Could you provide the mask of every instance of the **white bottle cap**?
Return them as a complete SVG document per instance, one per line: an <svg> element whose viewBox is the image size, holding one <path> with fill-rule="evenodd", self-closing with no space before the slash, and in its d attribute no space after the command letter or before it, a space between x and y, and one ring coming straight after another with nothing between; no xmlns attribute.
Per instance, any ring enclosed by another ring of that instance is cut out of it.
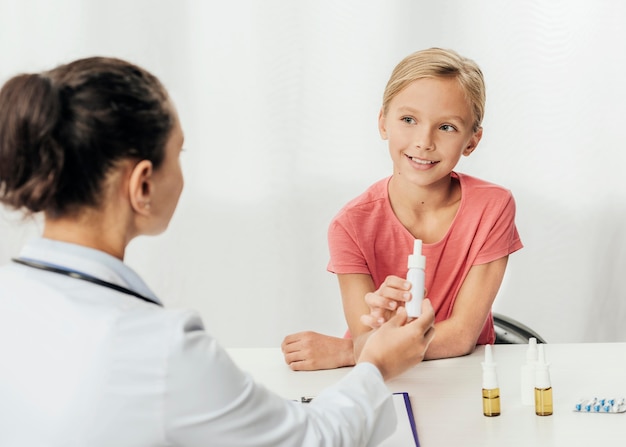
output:
<svg viewBox="0 0 626 447"><path fill-rule="evenodd" d="M535 366L535 388L540 389L546 389L551 387L551 383L549 371L549 365L546 361L545 356L544 345L539 343L538 348L538 360Z"/></svg>
<svg viewBox="0 0 626 447"><path fill-rule="evenodd" d="M408 269L413 268L424 269L425 267L426 258L422 254L422 240L418 239L414 239L414 249L412 254L408 256Z"/></svg>
<svg viewBox="0 0 626 447"><path fill-rule="evenodd" d="M483 369L482 386L483 389L494 389L499 387L496 372L496 364L493 360L492 347L491 345L485 345L485 353L484 362L481 363Z"/></svg>
<svg viewBox="0 0 626 447"><path fill-rule="evenodd" d="M533 337L529 339L528 348L526 353L526 357L527 363L532 363L537 362L538 358L537 339Z"/></svg>

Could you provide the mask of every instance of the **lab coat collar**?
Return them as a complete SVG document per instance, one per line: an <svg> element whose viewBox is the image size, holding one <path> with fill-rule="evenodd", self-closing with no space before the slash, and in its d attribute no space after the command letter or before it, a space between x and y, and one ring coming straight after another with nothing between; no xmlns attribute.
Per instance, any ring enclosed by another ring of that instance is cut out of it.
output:
<svg viewBox="0 0 626 447"><path fill-rule="evenodd" d="M21 258L45 263L55 267L77 271L97 278L109 282L125 287L145 296L158 303L161 302L137 274L121 260L101 251L80 245L40 237L32 240L25 245L19 254Z"/></svg>

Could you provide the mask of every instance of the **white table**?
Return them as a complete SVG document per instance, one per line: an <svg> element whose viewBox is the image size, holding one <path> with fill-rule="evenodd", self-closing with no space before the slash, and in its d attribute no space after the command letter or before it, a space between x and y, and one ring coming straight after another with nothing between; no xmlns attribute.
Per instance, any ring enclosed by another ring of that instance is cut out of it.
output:
<svg viewBox="0 0 626 447"><path fill-rule="evenodd" d="M520 370L525 360L526 345L494 345L493 350L501 393L501 416L483 417L481 388L482 370L480 364L484 356L484 347L479 347L471 356L423 362L387 384L391 390L409 392L414 410L419 440L422 447L489 446L568 446L626 446L626 413L610 414L577 413L573 411L575 403L582 397L626 397L626 343L598 343L594 344L546 344L545 349L553 387L554 415L541 417L535 415L534 406L521 405ZM309 372L293 372L285 365L280 348L265 349L229 349L228 351L239 366L252 374L255 379L286 398L313 396L345 375L350 368Z"/></svg>

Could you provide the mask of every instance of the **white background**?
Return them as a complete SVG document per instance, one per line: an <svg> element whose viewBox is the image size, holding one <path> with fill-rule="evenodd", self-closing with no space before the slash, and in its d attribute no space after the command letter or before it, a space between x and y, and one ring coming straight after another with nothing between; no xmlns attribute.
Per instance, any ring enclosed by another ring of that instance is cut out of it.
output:
<svg viewBox="0 0 626 447"><path fill-rule="evenodd" d="M187 138L183 158L186 187L169 230L162 236L133 240L125 260L141 274L168 306L194 307L201 312L208 330L227 347L277 347L288 332L310 329L341 336L345 327L336 277L327 272L326 228L333 215L349 200L392 171L386 145L378 136L376 120L385 84L395 64L414 50L435 46L454 49L478 62L487 77L487 105L482 144L456 169L511 188L517 203L517 223L525 248L511 256L505 280L493 308L535 328L549 342L626 341L626 188L624 184L626 113L626 3L617 0L555 1L449 0L445 1L269 0L257 1L145 0L0 0L0 83L19 72L44 70L82 56L103 55L125 58L146 67L162 79L177 104ZM41 226L0 208L0 264L6 263Z"/></svg>

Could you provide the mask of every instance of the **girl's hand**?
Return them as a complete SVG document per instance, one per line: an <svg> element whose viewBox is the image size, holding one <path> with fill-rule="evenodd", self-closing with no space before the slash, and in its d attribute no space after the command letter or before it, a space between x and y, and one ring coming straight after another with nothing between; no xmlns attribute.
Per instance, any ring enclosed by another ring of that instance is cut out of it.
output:
<svg viewBox="0 0 626 447"><path fill-rule="evenodd" d="M370 309L370 314L365 314L360 317L360 321L364 324L375 329L394 316L398 308L404 306L406 302L410 300L412 296L410 289L412 284L405 279L394 275L391 275L386 278L377 291L365 294L365 301Z"/></svg>
<svg viewBox="0 0 626 447"><path fill-rule="evenodd" d="M286 362L292 370L296 371L301 370L314 370L329 369L347 366L353 366L355 363L355 358L353 345L353 341L349 339L334 337L310 331L306 331L288 335L281 344L281 348Z"/></svg>

